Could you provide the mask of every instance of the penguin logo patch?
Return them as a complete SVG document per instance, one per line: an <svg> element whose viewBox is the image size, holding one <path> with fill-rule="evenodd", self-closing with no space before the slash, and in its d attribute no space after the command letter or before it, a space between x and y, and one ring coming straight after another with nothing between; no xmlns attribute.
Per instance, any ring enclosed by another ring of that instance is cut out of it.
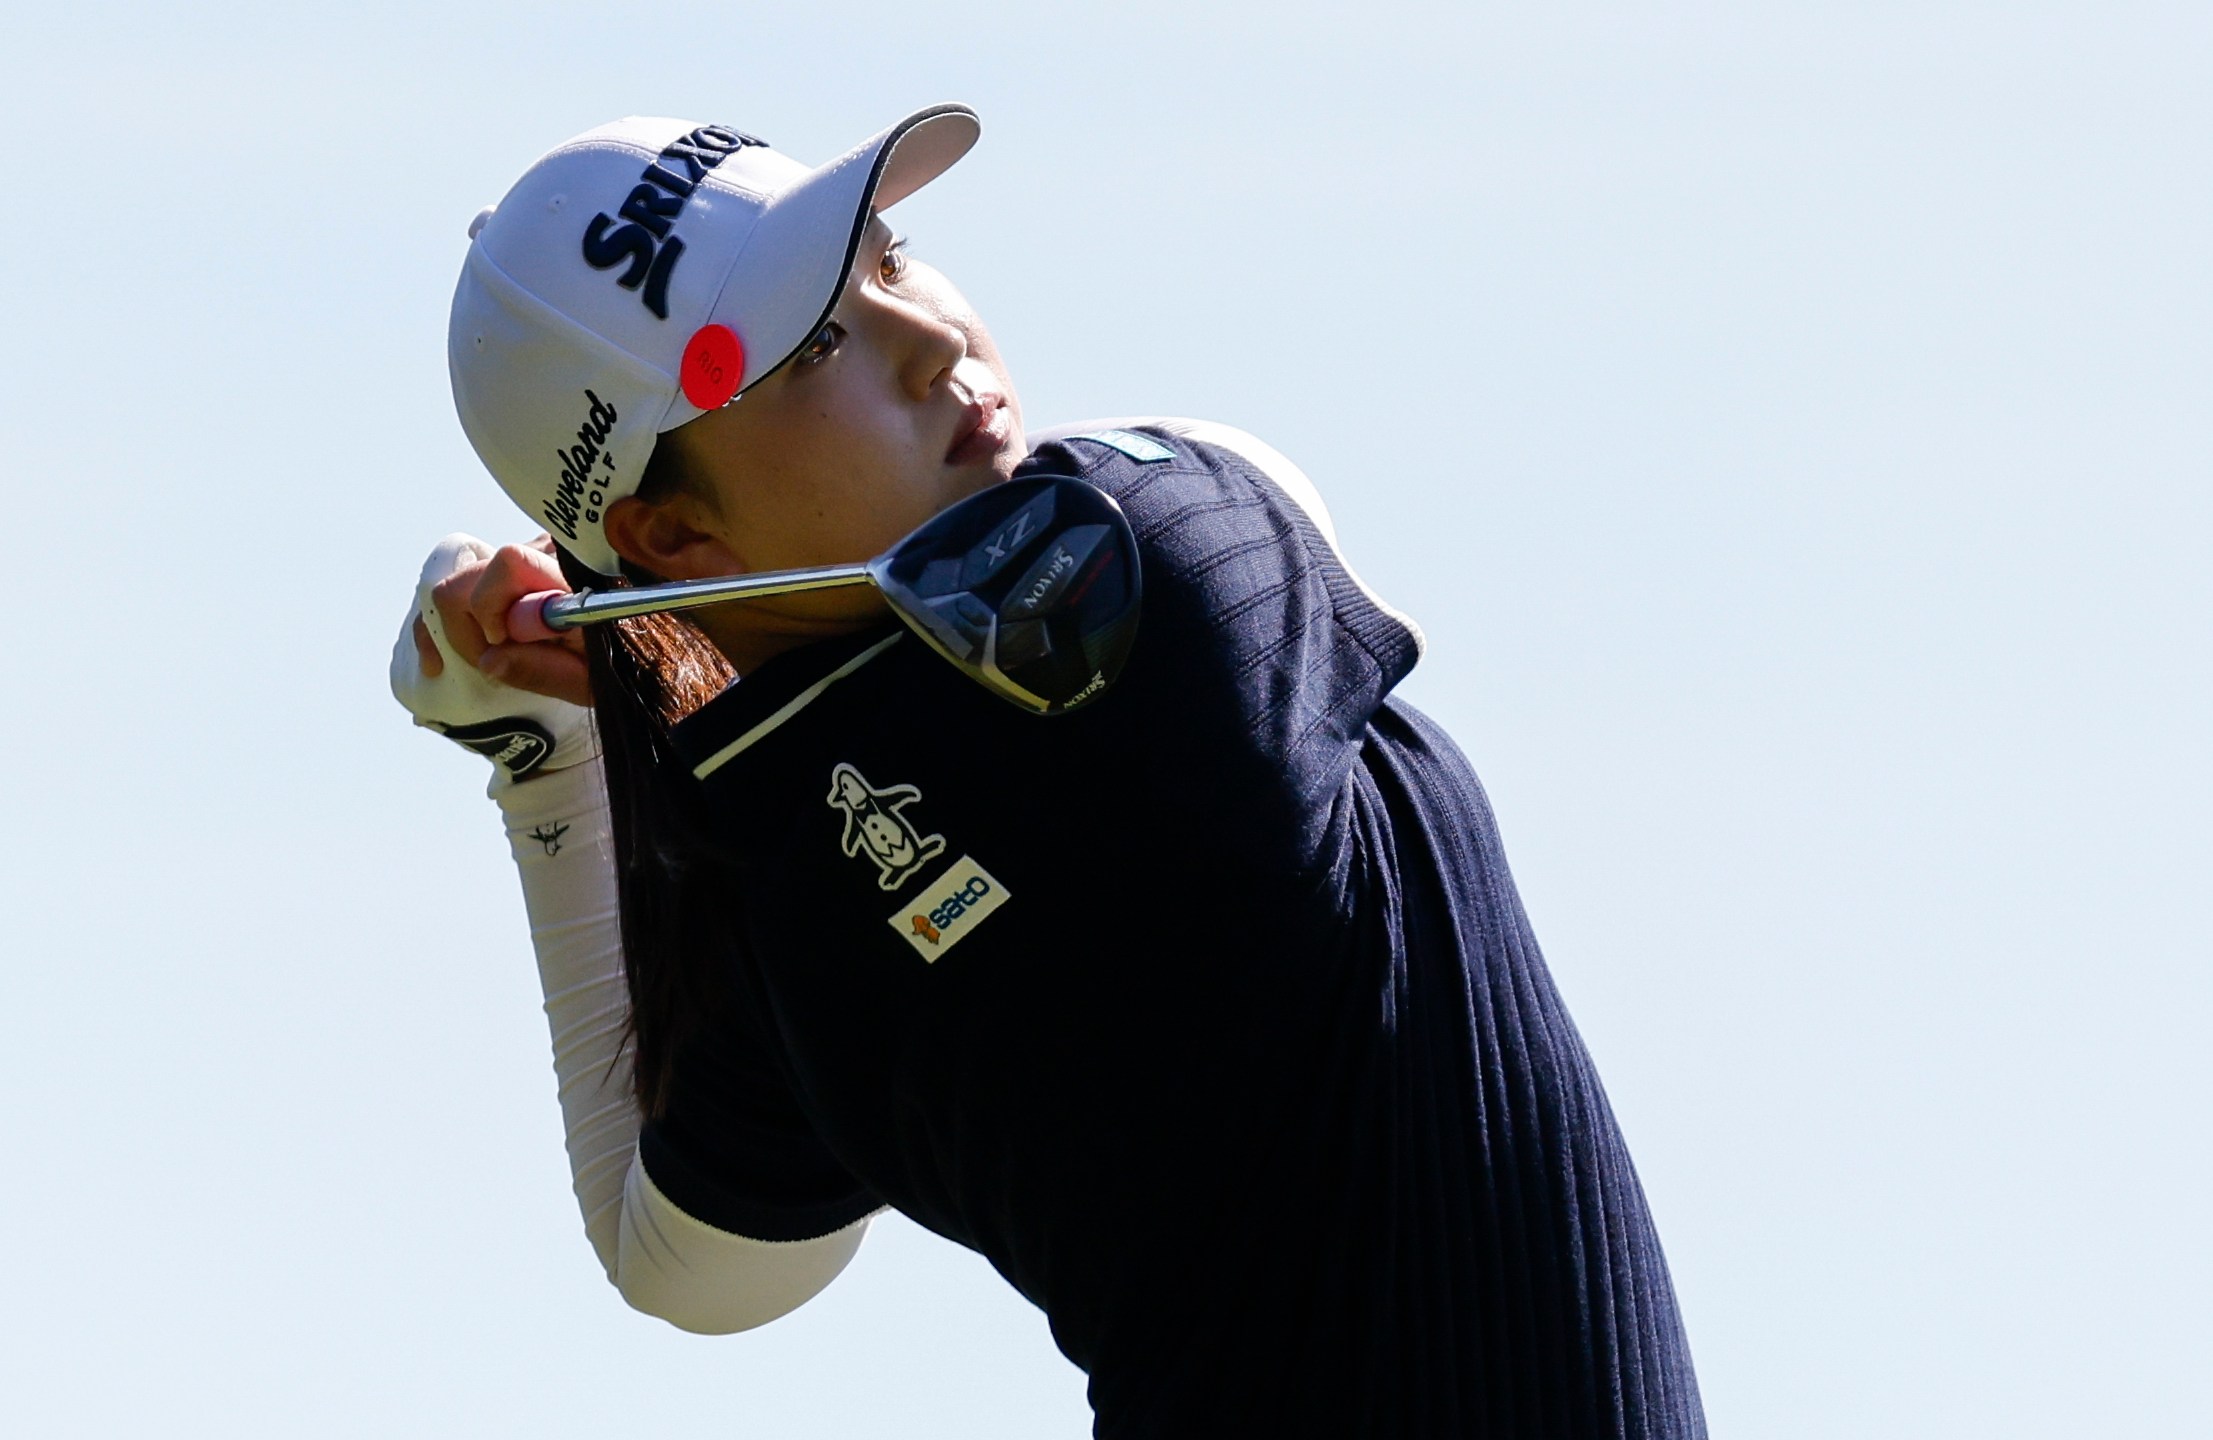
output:
<svg viewBox="0 0 2213 1440"><path fill-rule="evenodd" d="M884 891L896 891L946 848L942 835L922 835L900 811L921 798L919 788L905 783L877 790L850 764L841 762L833 768L827 805L844 813L841 847L846 856L866 855L879 869L878 884Z"/></svg>

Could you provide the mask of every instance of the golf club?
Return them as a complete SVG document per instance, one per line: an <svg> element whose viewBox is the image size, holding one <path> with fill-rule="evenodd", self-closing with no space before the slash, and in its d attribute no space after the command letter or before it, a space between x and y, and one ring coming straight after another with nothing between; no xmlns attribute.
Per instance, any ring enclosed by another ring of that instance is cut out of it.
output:
<svg viewBox="0 0 2213 1440"><path fill-rule="evenodd" d="M948 661L1004 699L1039 714L1061 713L1093 699L1115 680L1134 640L1141 594L1140 566L1129 522L1111 496L1077 478L1045 475L1002 482L946 508L875 559L864 563L672 582L605 592L539 592L518 600L508 614L508 630L516 640L541 640L573 627L736 600L872 583L903 622Z"/></svg>

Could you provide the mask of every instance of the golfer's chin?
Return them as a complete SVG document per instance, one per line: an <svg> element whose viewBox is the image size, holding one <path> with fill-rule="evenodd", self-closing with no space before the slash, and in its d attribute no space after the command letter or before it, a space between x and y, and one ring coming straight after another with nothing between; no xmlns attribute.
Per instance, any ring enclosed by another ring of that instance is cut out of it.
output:
<svg viewBox="0 0 2213 1440"><path fill-rule="evenodd" d="M832 590L746 600L704 607L690 612L690 617L742 677L774 655L812 643L883 626L893 621L893 612L873 586L849 586Z"/></svg>

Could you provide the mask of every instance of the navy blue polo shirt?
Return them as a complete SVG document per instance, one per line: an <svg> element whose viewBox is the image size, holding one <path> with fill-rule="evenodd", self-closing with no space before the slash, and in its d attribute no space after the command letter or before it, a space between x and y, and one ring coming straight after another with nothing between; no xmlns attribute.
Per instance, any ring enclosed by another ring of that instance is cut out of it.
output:
<svg viewBox="0 0 2213 1440"><path fill-rule="evenodd" d="M1076 713L1041 719L994 697L895 626L794 650L762 666L679 727L736 920L730 1014L680 1053L669 1105L640 1142L647 1173L675 1204L710 1225L769 1241L820 1236L886 1204L981 1254L1047 1314L1060 1347L1089 1373L1099 1435L1697 1435L1704 1429L1672 1291L1637 1181L1593 1070L1529 935L1479 783L1447 736L1389 692L1418 659L1418 632L1366 592L1292 493L1234 451L1150 428L1043 445L1023 470L1082 476L1120 501L1138 537L1145 595L1137 642L1119 683Z"/></svg>

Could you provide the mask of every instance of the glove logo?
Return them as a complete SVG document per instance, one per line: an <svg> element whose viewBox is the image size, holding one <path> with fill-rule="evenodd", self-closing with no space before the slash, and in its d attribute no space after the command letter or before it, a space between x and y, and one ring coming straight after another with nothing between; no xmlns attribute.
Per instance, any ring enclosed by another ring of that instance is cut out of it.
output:
<svg viewBox="0 0 2213 1440"><path fill-rule="evenodd" d="M491 760L505 770L511 780L519 780L533 773L551 756L555 739L541 724L523 717L511 717L477 724L457 726L433 724L429 727Z"/></svg>
<svg viewBox="0 0 2213 1440"><path fill-rule="evenodd" d="M852 765L841 762L833 768L827 805L843 812L842 852L849 857L865 856L879 868L878 885L887 892L899 889L927 863L945 851L945 841L941 835L923 835L900 811L921 799L919 788L905 783L877 790Z"/></svg>

